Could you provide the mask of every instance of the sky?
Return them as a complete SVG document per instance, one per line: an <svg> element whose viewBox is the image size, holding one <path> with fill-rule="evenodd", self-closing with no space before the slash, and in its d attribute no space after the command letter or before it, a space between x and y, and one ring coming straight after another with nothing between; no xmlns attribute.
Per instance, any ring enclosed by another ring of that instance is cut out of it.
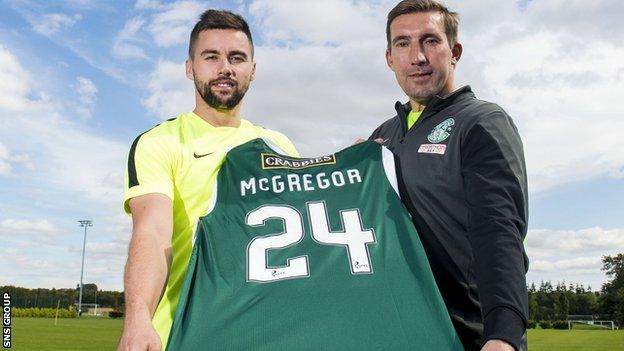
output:
<svg viewBox="0 0 624 351"><path fill-rule="evenodd" d="M394 101L408 101L385 62L385 17L396 1L311 0L305 1L252 0L244 1L112 1L78 0L56 1L0 0L0 267L0 284L39 288L70 288L79 283L83 235L77 220L92 219L87 235L84 281L106 290L123 290L123 270L132 223L122 210L123 175L127 153L134 138L157 123L194 108L193 85L183 74L189 33L202 11L209 8L227 9L244 15L251 27L255 42L256 78L244 100L243 116L252 122L288 134L303 156L319 156L347 147L360 137L367 137L378 125L394 115ZM530 261L527 283L546 281L589 285L595 292L608 280L601 270L601 257L624 252L624 25L624 3L618 0L581 1L577 0L447 0L446 4L461 15L460 40L465 50L456 70L457 86L470 85L479 98L499 104L512 116L523 139L529 179L530 223L525 245Z"/></svg>

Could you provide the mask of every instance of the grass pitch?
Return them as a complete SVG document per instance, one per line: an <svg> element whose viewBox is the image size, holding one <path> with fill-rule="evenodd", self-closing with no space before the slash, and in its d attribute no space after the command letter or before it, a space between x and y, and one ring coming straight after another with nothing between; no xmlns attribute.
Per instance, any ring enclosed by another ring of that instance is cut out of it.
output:
<svg viewBox="0 0 624 351"><path fill-rule="evenodd" d="M624 329L618 330L574 330L532 329L528 331L528 349L531 351L548 351L552 350L561 351L624 351Z"/></svg>
<svg viewBox="0 0 624 351"><path fill-rule="evenodd" d="M58 319L58 325L54 326L54 319L44 318L12 318L12 350L63 351L84 351L115 350L117 344L121 335L122 319L112 319L101 317L90 317L86 316L79 319ZM554 330L532 329L528 332L529 351L624 351L624 330Z"/></svg>
<svg viewBox="0 0 624 351"><path fill-rule="evenodd" d="M94 317L85 316L74 319L58 319L58 323L55 327L53 318L12 318L12 350L20 351L24 350L51 351L105 351L115 350L121 334L123 320L103 317Z"/></svg>

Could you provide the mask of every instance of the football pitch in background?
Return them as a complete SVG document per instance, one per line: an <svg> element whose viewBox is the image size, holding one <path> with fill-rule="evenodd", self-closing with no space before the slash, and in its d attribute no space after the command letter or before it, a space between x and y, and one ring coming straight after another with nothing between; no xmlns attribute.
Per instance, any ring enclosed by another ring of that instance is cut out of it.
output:
<svg viewBox="0 0 624 351"><path fill-rule="evenodd" d="M75 351L115 350L116 346L121 334L123 320L103 317L86 317L66 319L58 319L56 326L53 318L12 318L12 340L11 350L30 350L45 351L50 350ZM530 329L528 336L530 351L624 351L624 329L620 330L556 330Z"/></svg>

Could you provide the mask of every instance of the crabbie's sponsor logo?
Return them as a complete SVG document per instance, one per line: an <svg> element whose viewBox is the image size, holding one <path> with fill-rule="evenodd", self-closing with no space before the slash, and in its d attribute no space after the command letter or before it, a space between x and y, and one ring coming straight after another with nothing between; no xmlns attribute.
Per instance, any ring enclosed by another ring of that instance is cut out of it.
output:
<svg viewBox="0 0 624 351"><path fill-rule="evenodd" d="M278 155L268 154L261 154L262 169L301 169L323 165L336 164L335 155L329 155L313 158L286 158Z"/></svg>
<svg viewBox="0 0 624 351"><path fill-rule="evenodd" d="M439 154L441 155L444 154L446 149L446 145L442 144L421 144L418 150L418 153L422 153Z"/></svg>

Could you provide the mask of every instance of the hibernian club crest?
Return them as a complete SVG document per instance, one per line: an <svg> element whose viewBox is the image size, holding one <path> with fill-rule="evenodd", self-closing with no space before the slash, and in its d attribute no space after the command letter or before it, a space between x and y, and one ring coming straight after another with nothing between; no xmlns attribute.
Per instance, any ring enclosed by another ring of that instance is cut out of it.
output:
<svg viewBox="0 0 624 351"><path fill-rule="evenodd" d="M452 126L454 126L454 119L452 118L448 118L436 126L427 137L428 141L432 143L440 143L448 138L452 129Z"/></svg>

